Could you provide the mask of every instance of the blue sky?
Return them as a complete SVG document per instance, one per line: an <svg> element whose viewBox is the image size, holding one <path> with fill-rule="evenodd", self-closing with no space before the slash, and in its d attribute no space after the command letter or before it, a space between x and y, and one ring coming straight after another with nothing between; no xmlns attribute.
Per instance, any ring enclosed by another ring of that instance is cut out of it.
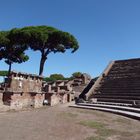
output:
<svg viewBox="0 0 140 140"><path fill-rule="evenodd" d="M93 77L97 76L104 70L108 63L112 60L121 59L136 58L140 57L140 0L0 0L0 30L8 30L15 27L22 27L32 25L46 25L53 26L59 29L69 32L74 35L77 39L80 45L79 49L76 53L72 54L69 51L64 54L50 54L46 62L43 76L47 76L53 73L61 73L65 76L70 76L74 72L79 71L89 73ZM12 69L18 71L38 74L39 69L40 53L28 50L27 53L31 59L28 62L20 64L14 64ZM2 61L0 61L0 70L7 70L8 66Z"/></svg>

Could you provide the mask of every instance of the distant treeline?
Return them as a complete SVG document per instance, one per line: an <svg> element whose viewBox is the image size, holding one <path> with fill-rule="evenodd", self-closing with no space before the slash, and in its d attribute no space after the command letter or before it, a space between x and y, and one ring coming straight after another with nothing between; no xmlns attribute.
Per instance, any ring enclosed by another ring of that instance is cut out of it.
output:
<svg viewBox="0 0 140 140"><path fill-rule="evenodd" d="M65 77L61 74L52 74L48 77L45 77L43 80L47 82L54 82L58 80L73 80L74 78L81 77L82 73L80 72L75 72L69 77ZM0 71L0 76L8 76L8 71ZM92 80L96 81L98 78L99 77L96 77Z"/></svg>
<svg viewBox="0 0 140 140"><path fill-rule="evenodd" d="M0 76L7 76L8 75L8 71L0 71Z"/></svg>
<svg viewBox="0 0 140 140"><path fill-rule="evenodd" d="M61 74L53 74L48 77L44 78L44 81L49 82L54 82L58 80L73 80L75 78L81 77L82 73L80 72L76 72L74 73L69 77L65 77ZM92 79L94 82L99 78L97 77L96 77Z"/></svg>
<svg viewBox="0 0 140 140"><path fill-rule="evenodd" d="M46 77L45 76L44 81L48 82L51 81L64 80L71 80L75 78L75 77L79 77L83 74L80 72L76 72L72 74L73 75L69 77L65 77L61 74L52 74L48 77ZM0 71L0 76L8 76L8 71Z"/></svg>
<svg viewBox="0 0 140 140"><path fill-rule="evenodd" d="M83 74L80 72L76 72L74 73L69 77L65 77L61 74L52 74L48 77L44 78L44 81L48 82L60 80L72 80L77 77L79 77Z"/></svg>

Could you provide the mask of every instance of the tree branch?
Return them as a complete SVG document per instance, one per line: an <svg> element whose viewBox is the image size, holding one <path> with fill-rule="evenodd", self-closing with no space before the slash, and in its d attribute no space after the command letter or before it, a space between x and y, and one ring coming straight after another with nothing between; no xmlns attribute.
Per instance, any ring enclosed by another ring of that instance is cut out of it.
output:
<svg viewBox="0 0 140 140"><path fill-rule="evenodd" d="M46 56L51 52L49 48L48 48L44 54Z"/></svg>

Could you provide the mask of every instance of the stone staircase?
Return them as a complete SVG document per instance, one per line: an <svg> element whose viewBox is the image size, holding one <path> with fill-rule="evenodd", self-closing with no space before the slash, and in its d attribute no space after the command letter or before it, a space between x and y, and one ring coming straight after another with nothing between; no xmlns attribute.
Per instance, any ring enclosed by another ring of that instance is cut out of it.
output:
<svg viewBox="0 0 140 140"><path fill-rule="evenodd" d="M135 119L140 120L140 108L135 108L130 105L131 104L126 104L129 106L123 106L123 104L119 104L109 103L111 104L107 103L103 104L103 102L101 102L94 104L84 103L80 103L73 105L69 106L75 108L87 109L96 110L107 112L108 112L121 115Z"/></svg>
<svg viewBox="0 0 140 140"><path fill-rule="evenodd" d="M140 120L140 58L136 59L122 60L115 61L112 61L100 76L94 84L91 84L87 86L88 90L85 91L87 92L82 92L79 97L85 100L84 103L78 103L75 105L73 105L73 107L82 108L93 109L111 112L138 119Z"/></svg>
<svg viewBox="0 0 140 140"><path fill-rule="evenodd" d="M100 80L99 80L97 85L95 81L95 83L91 89L90 88L91 92L86 94L87 100L96 99L97 99L97 102L107 102L124 103L134 104L140 105L140 59L130 59L128 60L123 60L115 61L110 64L107 69L108 71L106 74L104 71L100 77Z"/></svg>

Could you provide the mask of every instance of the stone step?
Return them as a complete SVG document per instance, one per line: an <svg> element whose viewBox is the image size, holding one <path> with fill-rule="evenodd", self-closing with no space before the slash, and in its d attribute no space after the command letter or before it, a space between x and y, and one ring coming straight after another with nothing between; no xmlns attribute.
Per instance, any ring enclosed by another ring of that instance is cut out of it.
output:
<svg viewBox="0 0 140 140"><path fill-rule="evenodd" d="M109 96L104 94L100 95L99 94L95 94L91 97L97 98L100 99L98 98L103 98L116 99L123 99L136 100L140 100L140 96L123 96L115 95L111 95Z"/></svg>
<svg viewBox="0 0 140 140"><path fill-rule="evenodd" d="M112 71L114 70L111 71L108 73L108 77L112 75L125 75L123 76L129 75L127 76L131 75L135 76L136 74L138 77L140 72L138 71L132 70L134 71L126 71L128 72L122 71Z"/></svg>
<svg viewBox="0 0 140 140"><path fill-rule="evenodd" d="M111 89L96 89L95 92L100 93L139 93L140 96L140 89L121 89L117 88L119 89L109 88Z"/></svg>
<svg viewBox="0 0 140 140"><path fill-rule="evenodd" d="M140 113L140 108L136 108L131 106L132 107L128 106L122 106L114 105L100 104L96 103L98 104L84 103L79 103L76 105L90 106L97 107L108 108L122 110L129 111L133 112Z"/></svg>
<svg viewBox="0 0 140 140"><path fill-rule="evenodd" d="M122 64L124 65L120 64L122 65L118 64L114 64L112 68L114 70L119 70L128 69L133 70L131 69L138 68L136 69L140 68L140 64L138 63L136 64Z"/></svg>
<svg viewBox="0 0 140 140"><path fill-rule="evenodd" d="M135 119L140 120L140 113L130 112L132 111L126 111L113 108L115 109L106 108L98 107L93 106L95 107L91 106L88 106L78 105L73 105L69 107L79 108L86 109L98 110L102 111L109 112L121 115L129 117Z"/></svg>
<svg viewBox="0 0 140 140"><path fill-rule="evenodd" d="M105 88L127 88L128 86L128 89L132 88L139 89L140 88L140 84L139 83L137 84L131 84L123 83L125 84L119 83L114 84L116 83L103 83L101 84L100 82L100 87Z"/></svg>
<svg viewBox="0 0 140 140"><path fill-rule="evenodd" d="M120 95L124 96L128 96L126 95L130 96L128 95L133 96L140 96L140 91L135 92L137 91L122 91L112 90L108 91L110 90L106 91L97 91L99 90L93 92L95 93L92 94L98 94L103 95L101 94L105 95L109 95L108 94L115 96L114 95L122 96Z"/></svg>
<svg viewBox="0 0 140 140"><path fill-rule="evenodd" d="M103 85L101 85L95 89L99 89L100 88L102 90L107 90L111 89L116 90L128 90L126 89L133 90L140 90L140 86L132 87L134 86L121 86L123 85L119 86L121 85L118 86L122 88L121 89L114 85L110 87L107 87Z"/></svg>
<svg viewBox="0 0 140 140"><path fill-rule="evenodd" d="M99 102L98 100L97 104L102 104L109 105L113 105L117 106L115 105L120 106L128 106L132 107L132 104L124 103L120 103L108 102ZM87 101L87 103L88 103L88 102Z"/></svg>
<svg viewBox="0 0 140 140"><path fill-rule="evenodd" d="M109 96L115 96L113 95L120 96L131 96L129 97L134 96L135 96L139 97L140 95L140 93L124 93L114 92L110 91L112 92L104 92L102 93L98 92L94 92L93 96L94 95L98 95L97 94L100 96L104 95Z"/></svg>
<svg viewBox="0 0 140 140"><path fill-rule="evenodd" d="M136 83L140 83L140 78L135 79L137 78L129 79L131 78L124 78L126 77L122 78L115 78L117 79L113 78L112 79L109 77L105 77L107 78L103 78L102 81L103 82L105 83L110 82L118 82L122 83L126 82L127 83L131 83L132 81L132 85L134 83L135 84Z"/></svg>
<svg viewBox="0 0 140 140"><path fill-rule="evenodd" d="M118 97L118 99L111 97L113 98L97 98L97 101L102 102L110 102L119 103L123 103L134 104L134 101L134 100L128 99L119 99ZM139 102L140 100L135 100L137 102ZM91 96L90 99L93 98L95 98Z"/></svg>
<svg viewBox="0 0 140 140"><path fill-rule="evenodd" d="M111 77L107 76L105 77L104 77L102 81L107 82L112 80L112 82L119 82L117 81L122 82L130 82L128 81L133 82L135 83L140 82L140 77L135 77L131 78L133 77L129 78L130 77L124 78L119 78L115 79ZM139 74L139 76L140 76L140 75Z"/></svg>

